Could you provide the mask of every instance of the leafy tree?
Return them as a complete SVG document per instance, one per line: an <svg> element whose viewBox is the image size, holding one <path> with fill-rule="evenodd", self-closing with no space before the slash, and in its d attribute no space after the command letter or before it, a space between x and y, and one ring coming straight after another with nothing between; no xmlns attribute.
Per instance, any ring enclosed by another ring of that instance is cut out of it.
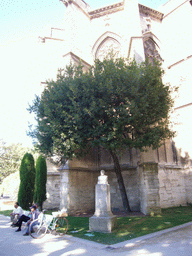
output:
<svg viewBox="0 0 192 256"><path fill-rule="evenodd" d="M43 203L46 199L46 191L47 173L47 168L46 161L44 157L40 155L37 160L36 163L36 168L35 185L34 202L37 202L40 207L41 210L42 208Z"/></svg>
<svg viewBox="0 0 192 256"><path fill-rule="evenodd" d="M146 61L140 64L121 58L106 57L103 61L96 60L94 65L88 72L83 73L82 66L69 66L64 70L59 70L56 81L49 81L41 96L36 98L29 110L35 114L38 123L36 128L29 134L38 140L38 148L44 153L61 155L68 159L75 157L81 157L89 151L90 147L102 147L110 153L114 162L114 167L122 197L123 204L126 211L130 210L122 175L117 152L126 147L135 148L145 151L147 147L158 148L166 138L172 137L174 133L169 129L169 113L173 104L170 88L162 82L163 71L160 64L155 60L153 65Z"/></svg>
<svg viewBox="0 0 192 256"><path fill-rule="evenodd" d="M32 154L28 153L26 153L23 158L21 162L20 171L20 183L18 195L18 201L22 208L28 210L31 205L32 205L33 201L34 192L35 178L35 172L34 159Z"/></svg>
<svg viewBox="0 0 192 256"><path fill-rule="evenodd" d="M10 174L15 172L18 171L21 164L22 156L23 158L24 153L30 150L24 147L20 143L16 144L12 143L13 144L7 145L1 138L0 143L0 183L1 183L3 179L10 175Z"/></svg>

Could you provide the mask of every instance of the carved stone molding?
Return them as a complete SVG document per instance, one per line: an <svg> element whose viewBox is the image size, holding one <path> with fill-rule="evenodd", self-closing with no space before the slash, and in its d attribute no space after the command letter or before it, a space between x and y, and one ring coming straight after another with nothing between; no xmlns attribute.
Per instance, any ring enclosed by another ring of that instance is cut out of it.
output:
<svg viewBox="0 0 192 256"><path fill-rule="evenodd" d="M151 17L155 18L159 20L162 20L164 15L164 14L160 12L150 8L143 5L139 4L139 12Z"/></svg>
<svg viewBox="0 0 192 256"><path fill-rule="evenodd" d="M124 3L122 2L119 3L111 5L101 8L91 11L89 13L91 19L100 17L106 15L119 11L123 10L124 8Z"/></svg>
<svg viewBox="0 0 192 256"><path fill-rule="evenodd" d="M59 0L64 3L66 7L69 6L67 5L72 3L72 0Z"/></svg>
<svg viewBox="0 0 192 256"><path fill-rule="evenodd" d="M163 60L160 55L157 49L157 47L153 39L152 38L148 38L148 39L144 41L144 46L145 58L149 58L148 59L152 64L154 59L154 58L162 62Z"/></svg>
<svg viewBox="0 0 192 256"><path fill-rule="evenodd" d="M89 12L90 17L91 19L100 17L105 15L110 14L115 12L124 10L124 2L120 2L118 3L94 10ZM164 14L160 12L150 8L143 5L139 4L139 12L142 13L146 14L154 18L161 20L163 19Z"/></svg>

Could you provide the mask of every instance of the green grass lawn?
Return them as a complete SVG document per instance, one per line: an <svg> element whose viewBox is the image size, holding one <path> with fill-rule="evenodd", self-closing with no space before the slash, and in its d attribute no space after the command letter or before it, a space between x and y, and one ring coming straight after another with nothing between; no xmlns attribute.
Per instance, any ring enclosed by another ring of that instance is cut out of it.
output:
<svg viewBox="0 0 192 256"><path fill-rule="evenodd" d="M10 216L10 213L14 211L12 210L3 210L5 211L0 211L0 214L7 216Z"/></svg>
<svg viewBox="0 0 192 256"><path fill-rule="evenodd" d="M101 243L110 245L116 243L117 243L148 234L152 233L186 223L192 221L192 206L185 207L177 207L165 209L162 209L162 214L153 217L149 216L139 217L117 217L117 227L112 233L108 234L97 232L89 232L89 218L83 217L68 217L69 227L68 234L81 238Z"/></svg>
<svg viewBox="0 0 192 256"><path fill-rule="evenodd" d="M172 208L162 209L162 214L153 217L149 216L139 217L117 217L117 228L111 233L89 232L89 217L70 217L72 216L67 217L69 224L69 229L67 234L77 237L97 242L110 245L116 243L117 243L148 234L165 229L173 227L179 225L192 221L192 206L185 207L176 207ZM0 213L8 216L11 211L4 211Z"/></svg>

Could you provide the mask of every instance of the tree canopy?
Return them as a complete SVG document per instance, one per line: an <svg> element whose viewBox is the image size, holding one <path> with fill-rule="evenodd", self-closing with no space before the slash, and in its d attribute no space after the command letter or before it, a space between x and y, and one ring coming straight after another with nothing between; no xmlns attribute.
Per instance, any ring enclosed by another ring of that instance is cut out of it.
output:
<svg viewBox="0 0 192 256"><path fill-rule="evenodd" d="M25 152L29 151L29 149L24 147L20 143L16 144L12 143L13 144L8 145L2 140L0 140L0 184L1 182L1 181L12 173L19 171L21 161Z"/></svg>
<svg viewBox="0 0 192 256"><path fill-rule="evenodd" d="M94 65L88 72L84 73L81 64L74 66L70 65L63 70L59 70L56 81L48 81L41 97L36 97L29 111L35 113L37 121L37 127L29 134L38 141L38 147L44 154L55 154L60 155L68 159L75 157L82 156L87 153L90 147L102 147L109 151L113 158L116 174L119 173L118 182L121 178L120 167L117 155L117 150L126 147L136 148L142 150L151 147L155 148L159 147L164 140L173 136L173 132L170 130L169 115L173 102L169 86L163 83L162 79L163 71L159 62L154 61L153 65L146 61L140 64L121 58L106 57L103 61L96 60Z"/></svg>

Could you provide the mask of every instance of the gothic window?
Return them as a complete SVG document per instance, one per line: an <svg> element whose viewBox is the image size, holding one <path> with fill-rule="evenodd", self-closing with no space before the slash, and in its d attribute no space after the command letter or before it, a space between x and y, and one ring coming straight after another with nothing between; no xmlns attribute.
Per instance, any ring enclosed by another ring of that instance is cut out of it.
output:
<svg viewBox="0 0 192 256"><path fill-rule="evenodd" d="M101 60L103 60L106 55L112 50L113 50L113 51L116 55L118 58L120 55L120 48L121 48L120 44L116 39L109 37L108 37L104 40L103 40L97 49L95 56L95 58L97 58Z"/></svg>

